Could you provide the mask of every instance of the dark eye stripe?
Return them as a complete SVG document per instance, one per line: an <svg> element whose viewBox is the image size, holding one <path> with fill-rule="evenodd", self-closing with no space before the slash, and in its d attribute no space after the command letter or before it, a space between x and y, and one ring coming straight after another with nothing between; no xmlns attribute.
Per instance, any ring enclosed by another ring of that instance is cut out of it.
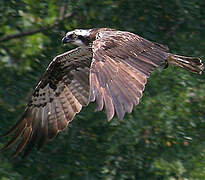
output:
<svg viewBox="0 0 205 180"><path fill-rule="evenodd" d="M78 39L81 40L85 45L89 45L89 44L91 41L87 38L84 37L80 35L79 34Z"/></svg>

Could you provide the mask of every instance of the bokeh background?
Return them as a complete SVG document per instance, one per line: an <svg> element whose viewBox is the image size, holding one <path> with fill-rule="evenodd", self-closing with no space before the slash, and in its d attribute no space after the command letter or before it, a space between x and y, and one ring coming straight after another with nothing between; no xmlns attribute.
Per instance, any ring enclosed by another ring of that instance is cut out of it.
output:
<svg viewBox="0 0 205 180"><path fill-rule="evenodd" d="M106 122L105 112L93 113L94 105L91 104L78 114L66 130L58 135L53 141L48 143L41 151L34 150L24 159L20 156L14 159L9 158L13 148L0 153L0 180L35 180L54 180L97 180L101 179L112 180L205 180L205 75L192 74L184 70L170 66L167 70L156 70L149 79L145 92L140 104L135 108L132 114L126 116L124 120L120 121L115 118L110 123ZM147 39L160 43L168 45L172 52L181 55L198 56L205 60L205 0L200 0L99 0L0 0L0 134L4 133L16 122L26 106L27 98L51 59L57 55L74 47L60 44L65 32L78 28L109 27L134 32ZM8 138L0 139L0 148L7 142Z"/></svg>

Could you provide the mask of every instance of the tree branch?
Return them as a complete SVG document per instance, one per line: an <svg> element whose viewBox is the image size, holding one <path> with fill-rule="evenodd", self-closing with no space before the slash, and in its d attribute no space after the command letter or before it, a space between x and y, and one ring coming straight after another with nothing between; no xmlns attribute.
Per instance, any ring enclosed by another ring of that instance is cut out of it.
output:
<svg viewBox="0 0 205 180"><path fill-rule="evenodd" d="M46 27L42 27L38 29L30 30L23 32L18 33L9 35L6 35L0 38L0 42L8 41L9 40L14 39L21 38L25 36L31 35L45 31L45 30L54 28L54 27L59 25L63 20L71 18L74 14L75 13L67 13L69 14L65 14L62 18L58 20L54 23Z"/></svg>
<svg viewBox="0 0 205 180"><path fill-rule="evenodd" d="M61 6L59 14L59 19L61 19L59 20L64 19L64 17L66 14L67 6L65 2L62 2L62 6Z"/></svg>

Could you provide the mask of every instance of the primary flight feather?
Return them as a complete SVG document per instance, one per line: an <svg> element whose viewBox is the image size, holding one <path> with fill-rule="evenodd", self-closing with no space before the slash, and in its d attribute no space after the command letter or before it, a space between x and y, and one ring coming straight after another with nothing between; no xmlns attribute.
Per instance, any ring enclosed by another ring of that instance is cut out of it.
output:
<svg viewBox="0 0 205 180"><path fill-rule="evenodd" d="M138 104L144 90L147 79L153 70L160 66L165 67L171 64L181 67L195 73L201 74L203 70L203 65L200 58L180 56L170 53L167 47L163 45L149 41L133 33L106 28L96 28L87 30L79 29L69 32L66 35L62 40L63 43L71 43L79 46L79 47L55 57L51 62L34 90L29 100L27 107L17 123L5 134L0 137L14 133L13 138L1 149L6 149L16 143L21 136L20 141L13 155L15 158L25 147L25 155L29 152L35 144L40 148L49 140L53 139L58 133L67 127L68 123L72 121L76 114L85 106L90 102L96 102L96 110L100 111L105 107L108 121L112 119L116 113L119 119L123 119L126 112L131 113L134 106Z"/></svg>

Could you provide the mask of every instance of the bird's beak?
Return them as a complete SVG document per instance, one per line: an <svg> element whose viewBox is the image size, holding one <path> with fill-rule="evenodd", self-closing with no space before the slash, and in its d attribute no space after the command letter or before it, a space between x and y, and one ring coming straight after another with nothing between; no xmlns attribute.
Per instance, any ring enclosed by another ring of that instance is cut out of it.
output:
<svg viewBox="0 0 205 180"><path fill-rule="evenodd" d="M72 38L66 37L67 36L63 37L62 42L63 44L72 42Z"/></svg>

